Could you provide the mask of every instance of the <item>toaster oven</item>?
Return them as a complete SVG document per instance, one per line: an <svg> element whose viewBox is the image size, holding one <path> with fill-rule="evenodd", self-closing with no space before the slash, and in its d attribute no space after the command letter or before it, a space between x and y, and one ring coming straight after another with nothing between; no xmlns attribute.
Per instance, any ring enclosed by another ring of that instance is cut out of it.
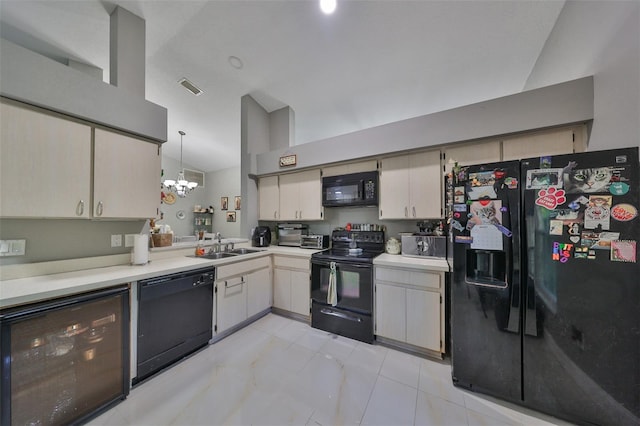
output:
<svg viewBox="0 0 640 426"><path fill-rule="evenodd" d="M301 248L316 249L323 249L329 247L329 239L330 241L329 235L303 235L301 238Z"/></svg>

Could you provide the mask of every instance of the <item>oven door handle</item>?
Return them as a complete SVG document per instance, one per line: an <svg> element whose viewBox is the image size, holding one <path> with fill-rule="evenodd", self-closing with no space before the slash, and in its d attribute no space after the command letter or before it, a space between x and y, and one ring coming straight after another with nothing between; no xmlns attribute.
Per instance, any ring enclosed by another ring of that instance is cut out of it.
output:
<svg viewBox="0 0 640 426"><path fill-rule="evenodd" d="M362 265L360 264L340 262L341 261L335 261L336 267L339 268L341 267L348 268L370 269L372 266L371 264ZM320 261L311 259L313 260L311 261L312 265L314 265L330 267L330 262Z"/></svg>
<svg viewBox="0 0 640 426"><path fill-rule="evenodd" d="M319 311L323 314L324 314L337 317L343 319L356 322L362 322L362 319L358 317L348 315L344 313L334 311L330 309L326 308L323 308Z"/></svg>

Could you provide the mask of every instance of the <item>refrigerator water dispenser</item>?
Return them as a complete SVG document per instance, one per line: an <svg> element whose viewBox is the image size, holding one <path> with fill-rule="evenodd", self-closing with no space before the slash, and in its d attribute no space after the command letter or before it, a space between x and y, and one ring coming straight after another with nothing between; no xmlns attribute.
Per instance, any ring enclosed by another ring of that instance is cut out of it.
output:
<svg viewBox="0 0 640 426"><path fill-rule="evenodd" d="M466 253L467 257L466 266L466 273L465 280L467 284L504 288L508 287L507 273L506 252L500 251L493 251L469 249Z"/></svg>

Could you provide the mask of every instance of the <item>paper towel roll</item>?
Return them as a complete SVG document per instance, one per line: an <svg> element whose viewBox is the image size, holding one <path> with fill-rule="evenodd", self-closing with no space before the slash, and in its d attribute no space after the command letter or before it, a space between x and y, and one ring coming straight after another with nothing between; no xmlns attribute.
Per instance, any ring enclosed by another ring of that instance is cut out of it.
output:
<svg viewBox="0 0 640 426"><path fill-rule="evenodd" d="M132 264L137 265L142 265L148 263L149 255L148 246L149 242L149 238L147 234L141 234L135 236L134 240L134 244L132 252Z"/></svg>

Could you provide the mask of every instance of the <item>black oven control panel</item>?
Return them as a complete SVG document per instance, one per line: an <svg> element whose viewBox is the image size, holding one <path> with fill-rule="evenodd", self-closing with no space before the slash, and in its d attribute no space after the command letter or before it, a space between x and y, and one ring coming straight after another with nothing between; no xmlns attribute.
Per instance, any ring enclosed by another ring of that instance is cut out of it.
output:
<svg viewBox="0 0 640 426"><path fill-rule="evenodd" d="M333 231L332 238L333 248L349 248L350 242L355 241L358 247L365 248L369 248L374 250L379 249L384 249L385 238L384 237L384 231L351 231L341 230L339 231Z"/></svg>

